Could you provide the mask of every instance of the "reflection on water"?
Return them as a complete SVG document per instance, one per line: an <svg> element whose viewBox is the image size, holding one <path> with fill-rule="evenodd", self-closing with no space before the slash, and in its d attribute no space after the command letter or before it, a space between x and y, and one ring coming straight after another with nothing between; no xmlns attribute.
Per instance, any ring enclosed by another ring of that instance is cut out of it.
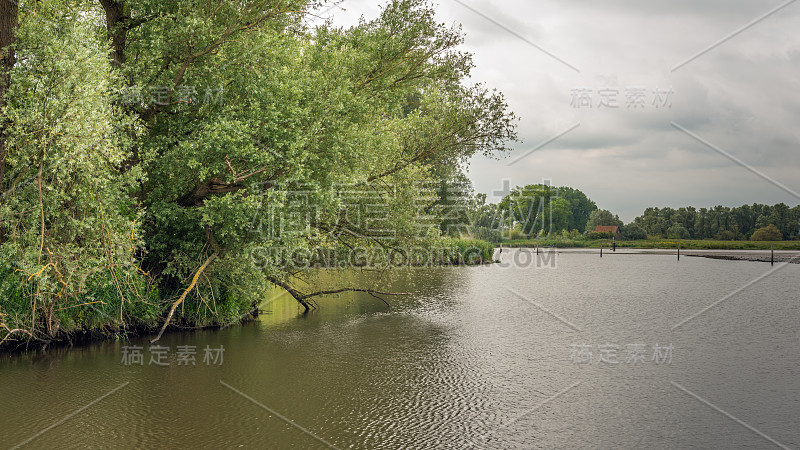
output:
<svg viewBox="0 0 800 450"><path fill-rule="evenodd" d="M800 266L784 267L727 299L729 293L773 269L767 264L687 258L678 262L670 255L613 254L600 260L595 253L559 253L556 268L490 266L398 271L379 288L412 293L406 297L387 297L393 308L368 295L350 294L318 299L321 309L304 316L288 294L264 301L265 313L254 323L228 329L166 334L159 344L169 348L164 367L152 364L146 338L8 357L0 359L0 443L10 448L36 435L25 447L325 448L325 441L339 448L626 448L765 448L777 443L793 448L800 446L800 380L797 289ZM372 279L356 272L323 274L319 283L362 284ZM123 346L142 345L143 364L122 364ZM652 359L653 345L673 347L671 362ZM179 360L179 346L196 347L195 365ZM203 361L205 348L225 349L217 363ZM722 299L719 303L674 329L681 322ZM505 250L502 256L507 263L517 250ZM629 357L643 347L643 357Z"/></svg>

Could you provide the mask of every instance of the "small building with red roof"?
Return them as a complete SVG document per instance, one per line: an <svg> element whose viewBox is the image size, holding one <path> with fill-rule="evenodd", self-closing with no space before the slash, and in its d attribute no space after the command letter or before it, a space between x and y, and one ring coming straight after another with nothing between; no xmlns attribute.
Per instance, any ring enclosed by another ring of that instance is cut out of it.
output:
<svg viewBox="0 0 800 450"><path fill-rule="evenodd" d="M607 233L611 233L615 235L617 240L621 240L621 235L620 231L619 226L597 226L594 231L595 232Z"/></svg>

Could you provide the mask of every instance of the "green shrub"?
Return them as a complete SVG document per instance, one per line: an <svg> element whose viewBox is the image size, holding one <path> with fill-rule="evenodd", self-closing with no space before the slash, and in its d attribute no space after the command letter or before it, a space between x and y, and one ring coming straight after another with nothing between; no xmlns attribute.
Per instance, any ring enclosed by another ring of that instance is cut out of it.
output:
<svg viewBox="0 0 800 450"><path fill-rule="evenodd" d="M640 226L634 223L632 223L623 227L621 232L623 240L638 240L647 239L647 235L644 229Z"/></svg>
<svg viewBox="0 0 800 450"><path fill-rule="evenodd" d="M728 241L735 240L737 235L733 232L729 230L723 230L718 233L715 237L716 240Z"/></svg>
<svg viewBox="0 0 800 450"><path fill-rule="evenodd" d="M609 232L589 232L586 236L588 240L610 239L614 238L616 236L615 233Z"/></svg>
<svg viewBox="0 0 800 450"><path fill-rule="evenodd" d="M774 224L770 224L755 231L749 240L756 241L778 241L782 240L782 234L778 228Z"/></svg>
<svg viewBox="0 0 800 450"><path fill-rule="evenodd" d="M446 255L446 259L445 263L456 264L478 264L493 261L494 245L491 243L483 240L471 239L449 239L444 242L445 248L449 249Z"/></svg>

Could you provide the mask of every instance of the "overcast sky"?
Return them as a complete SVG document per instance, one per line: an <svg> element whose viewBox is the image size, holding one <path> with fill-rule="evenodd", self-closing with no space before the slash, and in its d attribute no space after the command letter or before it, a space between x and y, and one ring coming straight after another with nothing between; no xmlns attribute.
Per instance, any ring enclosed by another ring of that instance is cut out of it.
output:
<svg viewBox="0 0 800 450"><path fill-rule="evenodd" d="M552 180L553 185L580 188L601 208L611 210L628 223L648 206L704 206L783 202L791 206L800 204L800 79L800 2L725 0L654 2L611 0L601 2L542 0L437 0L439 22L462 25L467 38L463 49L473 54L476 65L470 82L483 82L504 92L512 109L521 119L518 132L523 141L503 160L473 157L469 173L477 191L492 195L502 190L505 178L512 187ZM353 25L362 14L367 20L378 16L380 1L346 0L330 12L336 24ZM600 89L618 89L604 96L610 104L616 97L617 109L601 105ZM628 106L629 99L643 99L637 88L645 88L644 105ZM724 38L730 38L692 60L686 61ZM729 36L749 24L734 37Z"/></svg>

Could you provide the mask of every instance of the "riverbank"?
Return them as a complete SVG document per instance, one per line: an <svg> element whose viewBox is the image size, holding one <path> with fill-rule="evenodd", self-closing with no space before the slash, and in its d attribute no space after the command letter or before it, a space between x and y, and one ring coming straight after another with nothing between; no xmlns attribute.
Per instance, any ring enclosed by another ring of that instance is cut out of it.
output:
<svg viewBox="0 0 800 450"><path fill-rule="evenodd" d="M343 286L334 282L317 287L330 289L305 293L293 287L285 280L276 279L272 285L264 283L261 289L252 293L250 302L218 290L205 296L192 286L173 291L159 291L155 286L135 286L128 289L123 285L104 291L89 289L68 299L59 297L44 305L30 299L30 292L25 289L25 277L18 272L0 273L0 281L13 288L0 291L10 293L0 305L0 353L65 345L70 346L98 340L125 340L130 336L155 336L154 341L159 339L162 331L179 331L226 327L246 321L257 315L259 304L274 289L289 292L305 310L316 309L314 297L352 291L360 291L380 295L398 295L393 293L372 291L360 285ZM443 238L432 245L387 250L382 246L349 248L318 248L319 252L302 252L280 255L278 267L292 273L314 274L321 269L337 269L382 270L398 267L429 267L488 264L493 262L493 244L482 240ZM275 255L254 254L252 258L253 267L264 270L275 268Z"/></svg>
<svg viewBox="0 0 800 450"><path fill-rule="evenodd" d="M85 346L93 343L105 341L127 341L131 339L142 338L149 339L157 335L162 325L161 321L148 324L141 323L136 325L123 328L116 328L109 326L96 329L83 329L67 331L59 331L54 337L40 336L22 340L6 340L0 344L0 354L18 354L33 350L44 350ZM163 336L178 333L185 333L189 331L214 330L224 329L232 326L245 324L256 319L262 311L259 307L255 306L252 310L245 313L238 319L226 324L217 323L204 325L192 325L184 323L171 323L164 331Z"/></svg>
<svg viewBox="0 0 800 450"><path fill-rule="evenodd" d="M685 249L681 248L680 253L681 257L697 257L713 259L739 261L764 262L768 263L772 261L779 263L787 262L800 265L800 251L788 250L754 250L750 249L740 250L719 250L711 249L703 250ZM616 255L670 255L677 256L677 248L672 249L646 248L629 248L618 246L615 252L606 247L603 254L606 258ZM600 248L576 247L571 248L561 247L549 247L546 251L554 251L560 254L600 254ZM518 247L522 249L531 249L534 247Z"/></svg>
<svg viewBox="0 0 800 450"><path fill-rule="evenodd" d="M692 250L771 250L795 250L800 251L800 240L790 241L731 241L709 240L673 239L643 240L616 241L617 248L647 249L677 249L679 245L681 249ZM609 248L613 241L604 239L600 240L593 240L529 239L527 240L511 240L502 242L503 247L525 247L529 248L542 247L573 248L598 248L602 247Z"/></svg>
<svg viewBox="0 0 800 450"><path fill-rule="evenodd" d="M686 252L686 256L700 257L713 259L730 260L737 261L768 262L782 263L786 262L794 264L800 264L800 252L783 251L775 252L774 256L768 251L761 251L746 250L738 252L701 252L690 251Z"/></svg>

